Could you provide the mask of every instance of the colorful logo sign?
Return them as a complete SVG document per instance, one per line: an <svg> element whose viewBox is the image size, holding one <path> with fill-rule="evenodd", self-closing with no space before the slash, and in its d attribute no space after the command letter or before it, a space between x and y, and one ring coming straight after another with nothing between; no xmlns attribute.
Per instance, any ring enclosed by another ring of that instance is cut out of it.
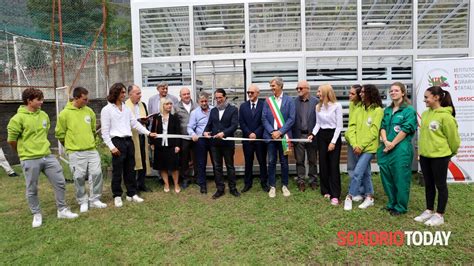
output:
<svg viewBox="0 0 474 266"><path fill-rule="evenodd" d="M449 80L445 77L441 75L442 76L436 77L437 76L433 77L429 76L428 83L429 81L430 86L437 86L444 87L448 87L450 86L448 82L446 81Z"/></svg>

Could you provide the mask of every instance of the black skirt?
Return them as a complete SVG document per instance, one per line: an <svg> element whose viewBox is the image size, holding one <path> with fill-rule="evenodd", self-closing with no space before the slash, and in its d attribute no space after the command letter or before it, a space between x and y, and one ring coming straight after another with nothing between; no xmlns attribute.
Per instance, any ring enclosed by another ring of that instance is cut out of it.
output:
<svg viewBox="0 0 474 266"><path fill-rule="evenodd" d="M153 168L157 170L178 170L179 168L179 153L175 153L175 147L157 146L155 146Z"/></svg>

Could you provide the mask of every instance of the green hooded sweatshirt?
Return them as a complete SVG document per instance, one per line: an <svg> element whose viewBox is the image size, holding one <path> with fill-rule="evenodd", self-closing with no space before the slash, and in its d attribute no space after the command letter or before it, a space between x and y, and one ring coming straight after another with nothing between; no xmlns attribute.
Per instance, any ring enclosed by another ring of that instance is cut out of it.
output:
<svg viewBox="0 0 474 266"><path fill-rule="evenodd" d="M460 145L460 138L458 132L458 126L456 121L452 114L452 107L441 107L434 110L430 108L422 113L419 144L419 151L420 155L429 158L438 158L455 155Z"/></svg>
<svg viewBox="0 0 474 266"><path fill-rule="evenodd" d="M375 107L371 106L367 109L361 104L360 107L356 107L353 112L355 117L354 118L349 125L350 128L348 130L349 134L346 133L346 139L348 134L349 136L348 141L353 148L359 147L363 153L376 153L377 149L379 145L379 132L383 115L383 109L380 107Z"/></svg>
<svg viewBox="0 0 474 266"><path fill-rule="evenodd" d="M60 112L55 131L56 138L65 144L65 148L68 153L76 151L94 150L96 146L95 141L96 116L92 109L86 106L79 108L75 107L72 102L68 102L64 109Z"/></svg>
<svg viewBox="0 0 474 266"><path fill-rule="evenodd" d="M348 127L344 135L345 138L347 143L352 146L356 141L356 124L355 124L357 120L356 118L358 114L359 111L362 110L361 105L360 103L356 104L355 104L351 101L349 104L349 112Z"/></svg>
<svg viewBox="0 0 474 266"><path fill-rule="evenodd" d="M48 155L51 153L50 149L50 143L47 138L48 133L50 126L50 121L48 116L43 110L38 110L35 112L30 112L23 104L18 108L17 112L10 120L7 127L8 133L8 141L17 141L17 149L20 160L24 160L37 159Z"/></svg>

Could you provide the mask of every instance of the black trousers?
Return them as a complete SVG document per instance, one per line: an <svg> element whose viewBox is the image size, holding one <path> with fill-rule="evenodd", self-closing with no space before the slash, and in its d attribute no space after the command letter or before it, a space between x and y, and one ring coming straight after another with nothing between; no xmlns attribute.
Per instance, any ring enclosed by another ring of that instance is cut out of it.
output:
<svg viewBox="0 0 474 266"><path fill-rule="evenodd" d="M142 165L142 169L140 170L136 170L136 175L135 173L137 184L137 188L144 190L146 187L145 183L146 171L146 159L147 161L146 154L145 139L145 135L140 134L139 136L140 146L140 153Z"/></svg>
<svg viewBox="0 0 474 266"><path fill-rule="evenodd" d="M191 140L182 140L181 142L180 159L180 178L182 182L187 182L189 181L189 177L197 176L197 164L194 159L193 152L194 142ZM190 162L192 162L192 164L193 168L190 167Z"/></svg>
<svg viewBox="0 0 474 266"><path fill-rule="evenodd" d="M444 214L446 206L447 205L448 197L447 176L448 166L450 160L450 156L438 158L430 158L424 157L420 155L420 164L424 179L425 183L425 187L426 209L434 211L434 203L436 195L436 188L438 191L438 201L436 213Z"/></svg>
<svg viewBox="0 0 474 266"><path fill-rule="evenodd" d="M268 177L266 156L267 152L266 143L259 141L242 141L245 160L245 173L244 178L245 186L251 187L253 183L253 171L254 155L256 155L259 166L260 173L259 178L260 176L260 182L262 187L267 187L267 179Z"/></svg>
<svg viewBox="0 0 474 266"><path fill-rule="evenodd" d="M221 146L211 146L211 155L213 159L214 163L213 167L215 179L216 186L218 191L225 191L225 186L223 174L223 161L224 159L227 171L229 189L232 190L236 189L236 180L234 163L234 159L235 147Z"/></svg>
<svg viewBox="0 0 474 266"><path fill-rule="evenodd" d="M321 194L329 194L333 198L340 199L341 190L340 167L341 139L341 136L337 139L334 150L329 152L328 147L334 135L335 129L320 129L316 136L317 140L317 144L319 155L320 178L320 182Z"/></svg>
<svg viewBox="0 0 474 266"><path fill-rule="evenodd" d="M116 148L120 151L120 156L112 156L112 178L111 185L113 197L118 197L122 196L123 191L121 186L122 180L122 174L127 192L127 196L131 197L136 195L136 180L134 176L134 167L135 163L134 154L134 146L131 137L121 138L117 137L112 138L112 142Z"/></svg>

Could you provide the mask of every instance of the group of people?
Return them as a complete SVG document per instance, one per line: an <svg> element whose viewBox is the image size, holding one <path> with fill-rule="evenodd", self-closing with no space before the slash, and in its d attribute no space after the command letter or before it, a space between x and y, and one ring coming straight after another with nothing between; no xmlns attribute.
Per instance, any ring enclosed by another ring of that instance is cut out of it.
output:
<svg viewBox="0 0 474 266"><path fill-rule="evenodd" d="M127 87L121 83L112 84L107 97L108 104L101 110L100 119L102 139L112 153L112 177L111 186L115 207L122 207L122 179L126 189L126 201L139 203L145 201L137 194L152 191L145 185L145 177L150 174L152 168L158 171L164 182L164 192L170 192L169 173L172 178L175 193L180 193L195 176L201 194L207 194L206 169L208 153L212 161L216 191L211 198L217 199L226 194L223 167L225 163L230 194L236 197L252 189L254 158L258 160L260 185L271 199L277 196L276 164L279 158L281 174L281 191L284 197L290 197L288 155L293 151L296 161L297 187L303 193L307 186L317 190L335 206L340 205L341 191L340 157L342 144L343 112L331 84L320 85L314 97L307 81L297 82L297 97L291 97L283 91L284 81L276 76L269 83L273 95L264 99L259 98L259 86L251 85L246 91L248 98L239 108L229 103L225 89L214 90L215 107L209 105L209 95L203 91L198 95L196 104L191 98L191 91L185 87L179 91L180 99L168 94L168 84L162 82L157 86L158 94L150 98L147 105L141 101L141 89L135 85ZM375 85L352 86L350 92L349 121L345 137L348 147L347 167L351 182L344 202L344 210L352 210L352 201L364 201L357 207L364 209L374 205L374 192L371 176L371 161L376 153L383 186L389 200L383 209L396 216L407 212L413 159L412 139L417 129L416 112L408 100L406 86L396 81L390 88L391 105L383 109L380 92ZM29 88L22 93L23 104L8 125L8 141L19 156L25 177L28 203L33 214L33 227L41 226L42 218L37 194L38 176L42 171L54 187L59 218L77 218L77 214L70 211L65 201L65 183L61 165L51 153L47 134L50 126L49 117L41 109L43 94L39 89ZM460 142L450 93L439 87L430 87L425 93L425 100L428 110L423 113L420 131L420 164L425 179L427 209L414 220L431 225L442 225L447 199L447 168L450 157L456 154ZM103 184L99 153L96 149L96 115L88 105L88 91L80 86L72 90L72 99L59 114L55 132L56 137L66 148L75 186L76 198L82 213L92 208L104 208L108 206L100 200ZM245 161L244 188L237 189L234 163L235 139L234 135L239 126L242 131L242 142ZM436 213L433 207L437 189L439 194ZM90 190L87 194L85 183L89 178Z"/></svg>

